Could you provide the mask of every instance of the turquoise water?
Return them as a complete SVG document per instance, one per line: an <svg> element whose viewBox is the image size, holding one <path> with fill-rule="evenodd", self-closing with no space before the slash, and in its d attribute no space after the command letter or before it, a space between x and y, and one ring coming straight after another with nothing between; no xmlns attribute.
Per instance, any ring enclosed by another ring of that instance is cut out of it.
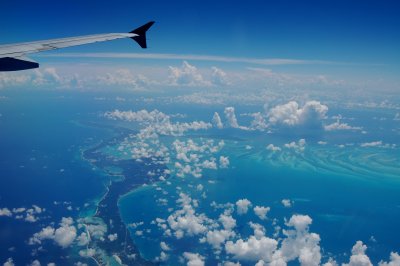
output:
<svg viewBox="0 0 400 266"><path fill-rule="evenodd" d="M388 257L391 251L398 250L398 221L400 217L400 199L398 192L400 188L398 160L390 151L374 148L362 151L357 148L351 148L345 152L340 148L325 146L321 148L318 144L308 144L304 154L286 151L275 154L265 150L264 142L251 150L245 150L245 145L255 143L244 141L235 142L227 140L227 144L221 153L229 156L232 167L215 172L210 171L201 178L187 177L183 179L179 177L171 177L170 184L163 182L158 184L159 188L145 187L120 199L120 209L126 223L145 222L143 228L151 228L151 232L146 233L142 236L135 236L136 229L132 229L131 232L143 255L149 259L153 259L160 254L159 242L163 240L171 245L175 255L187 251L213 255L209 247L198 243L199 237L195 236L177 240L172 237L163 237L163 232L150 222L158 218L166 219L170 213L167 208L177 208L175 201L180 191L184 192L201 201L198 212L215 219L219 214L209 205L214 201L218 203L235 203L238 199L247 198L255 205L272 207L267 216L278 220L283 227L285 218L289 219L294 214L309 214L313 219L311 231L319 234L321 238L321 245L325 253L335 254L335 258L340 262L347 262L349 252L356 241L361 240L369 246L368 255L376 262ZM246 233L245 225L249 221L257 221L255 214L250 211L246 218L236 216L239 230ZM393 159L385 164L380 161L381 157L376 160L370 154L377 154ZM281 199L290 199L294 202L292 208L285 208L281 203ZM198 184L202 184L207 195L205 199L201 199L201 193L195 189ZM160 197L168 199L167 206L160 207L157 201ZM273 230L270 221L265 224L271 238ZM178 261L178 257L174 256L171 263ZM270 137L266 143L277 140ZM183 189L176 190L177 186ZM365 166L370 165L369 169Z"/></svg>
<svg viewBox="0 0 400 266"><path fill-rule="evenodd" d="M157 218L166 218L179 207L176 202L181 191L200 202L195 212L206 214L209 218L217 219L221 212L211 207L211 203L233 203L242 198L248 198L254 205L271 206L267 221L259 221L251 210L246 216L233 215L237 222L236 230L244 239L251 233L247 224L250 220L264 224L270 237L274 232L273 219L284 228L285 218L290 218L294 214L308 214L313 220L311 231L320 234L323 253L333 255L340 262L347 262L351 248L357 240L361 240L368 245L368 254L375 264L383 258L387 261L390 251L400 251L398 223L400 219L400 162L398 121L373 119L373 117L395 117L392 110L330 110L356 119L350 124L363 127L368 133L350 132L250 132L229 129L200 131L177 137L162 137L158 139L169 148L175 139L186 141L190 138L199 143L212 138L215 144L224 139L225 146L212 157L229 156L230 168L215 170L204 170L201 179L190 176L183 178L173 175L166 181L160 181L153 185L144 186L123 196L118 204L125 224L144 222L136 227L130 226L130 232L144 257L151 261L161 254L160 241L165 241L171 248L169 265L177 264L183 252L198 252L208 258L207 263L211 265L216 263L215 256L209 245L199 243L199 236L185 237L179 240L164 235L157 225L151 223ZM122 127L138 130L140 125L107 120L100 114L117 108L123 110L158 109L170 114L177 113L188 114L187 118L177 118L173 121L210 120L216 109L222 116L221 107L156 104L150 105L132 97L130 102L104 101L93 100L98 93L50 92L37 92L27 91L23 94L8 92L7 99L0 102L0 160L2 172L0 182L0 207L14 208L36 204L48 210L41 221L32 224L0 217L0 242L6 249L0 251L0 262L12 256L17 264L27 264L33 260L31 254L35 247L25 244L31 235L49 224L57 224L63 216L79 217L92 215L98 201L104 194L110 180L118 180L123 169L111 166L104 169L97 169L87 161L82 160L81 151L111 137ZM49 241L43 245L50 252L37 254L42 263L55 262L59 265L69 265L63 257L70 255L77 257L76 250L61 249ZM100 151L119 160L131 158L129 152L119 149L119 142L115 146L105 147ZM284 148L285 143L297 141L301 138L307 139L304 153ZM248 124L247 117L239 117L239 113L261 111L259 106L237 107L237 113L240 124ZM379 141L390 144L397 144L397 148L373 147L359 147L362 142ZM265 149L269 143L279 147L283 150L275 153ZM63 207L53 202L70 202L74 209L70 211ZM289 199L294 202L292 208L286 208L281 204L282 199ZM174 170L175 154L171 150L172 160L167 167ZM18 256L8 249L15 246ZM328 141L326 145L317 144L319 140ZM201 191L196 189L199 184L205 188ZM339 144L347 144L343 149ZM136 140L127 138L127 142Z"/></svg>

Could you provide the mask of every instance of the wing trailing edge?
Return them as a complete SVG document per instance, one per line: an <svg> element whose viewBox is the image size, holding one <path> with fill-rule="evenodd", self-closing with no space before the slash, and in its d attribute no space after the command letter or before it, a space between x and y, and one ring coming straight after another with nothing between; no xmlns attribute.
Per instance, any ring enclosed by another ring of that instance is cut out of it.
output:
<svg viewBox="0 0 400 266"><path fill-rule="evenodd" d="M92 43L101 42L124 38L130 38L134 40L143 48L147 48L146 33L155 21L151 21L128 33L114 33L90 35L57 39L13 44L0 45L0 72L7 71L14 71L38 68L39 64L24 56L28 54L52 50Z"/></svg>

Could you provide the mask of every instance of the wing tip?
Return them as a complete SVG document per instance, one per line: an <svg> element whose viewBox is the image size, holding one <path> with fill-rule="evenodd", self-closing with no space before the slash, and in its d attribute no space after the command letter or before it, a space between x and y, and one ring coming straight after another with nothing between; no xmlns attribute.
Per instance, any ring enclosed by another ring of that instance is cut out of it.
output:
<svg viewBox="0 0 400 266"><path fill-rule="evenodd" d="M137 28L130 32L131 33L137 34L137 36L131 38L134 40L138 43L141 48L147 48L146 33L155 22L156 21L149 21L149 22Z"/></svg>

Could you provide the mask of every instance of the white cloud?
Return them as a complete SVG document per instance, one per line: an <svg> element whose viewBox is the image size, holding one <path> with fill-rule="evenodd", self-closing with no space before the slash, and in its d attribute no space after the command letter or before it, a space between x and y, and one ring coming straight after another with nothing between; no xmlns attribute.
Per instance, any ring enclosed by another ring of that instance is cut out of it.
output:
<svg viewBox="0 0 400 266"><path fill-rule="evenodd" d="M241 199L236 202L237 213L240 215L246 214L247 213L249 208L252 204L251 203L248 199Z"/></svg>
<svg viewBox="0 0 400 266"><path fill-rule="evenodd" d="M184 252L183 255L183 256L187 261L187 266L204 266L205 264L204 260L205 258L199 254L197 253Z"/></svg>
<svg viewBox="0 0 400 266"><path fill-rule="evenodd" d="M160 262L164 262L168 260L169 259L169 255L165 252L163 251L162 250L160 254L158 257L157 256L155 260Z"/></svg>
<svg viewBox="0 0 400 266"><path fill-rule="evenodd" d="M81 250L79 251L79 255L82 257L89 258L87 257L92 257L96 254L96 250L93 248L88 248L84 250Z"/></svg>
<svg viewBox="0 0 400 266"><path fill-rule="evenodd" d="M160 244L161 249L164 251L169 251L172 249L163 241L161 241Z"/></svg>
<svg viewBox="0 0 400 266"><path fill-rule="evenodd" d="M77 242L78 246L83 246L87 245L90 241L90 239L87 233L82 232L77 238Z"/></svg>
<svg viewBox="0 0 400 266"><path fill-rule="evenodd" d="M281 201L284 207L288 208L292 206L292 201L289 199L282 199L282 201Z"/></svg>
<svg viewBox="0 0 400 266"><path fill-rule="evenodd" d="M269 122L274 125L295 126L304 125L308 125L321 126L321 120L325 118L328 108L326 105L324 105L317 101L307 101L302 108L296 101L291 101L287 103L282 105L279 105L269 110L268 114Z"/></svg>
<svg viewBox="0 0 400 266"><path fill-rule="evenodd" d="M391 252L390 257L390 261L388 262L384 262L382 261L377 265L382 266L399 266L400 264L400 256L399 254L395 252Z"/></svg>
<svg viewBox="0 0 400 266"><path fill-rule="evenodd" d="M212 67L211 70L212 70L211 79L212 83L215 85L229 85L230 83L228 79L228 77L226 73L222 70L216 67Z"/></svg>
<svg viewBox="0 0 400 266"><path fill-rule="evenodd" d="M397 147L397 145L395 144L382 143L384 142L380 140L381 141L376 141L361 143L360 146L363 147L367 147L365 148L372 147L386 148L390 148L393 149Z"/></svg>
<svg viewBox="0 0 400 266"><path fill-rule="evenodd" d="M177 176L183 177L189 174L195 177L201 177L203 169L217 169L217 165L216 158L212 155L221 150L224 145L224 141L220 141L218 144L214 144L214 140L199 140L202 142L198 143L190 139L186 141L180 141L177 139L172 143L173 151L176 155L176 159L173 170L175 171ZM220 168L228 167L229 163L228 158L220 160Z"/></svg>
<svg viewBox="0 0 400 266"><path fill-rule="evenodd" d="M115 234L109 234L108 237L109 241L113 242L113 241L117 240L118 236L117 233L113 233Z"/></svg>
<svg viewBox="0 0 400 266"><path fill-rule="evenodd" d="M306 142L305 139L300 139L297 143L295 142L288 143L284 145L286 148L295 150L297 152L303 152L305 149Z"/></svg>
<svg viewBox="0 0 400 266"><path fill-rule="evenodd" d="M238 262L234 263L235 262L225 261L223 265L224 266L240 266L242 265Z"/></svg>
<svg viewBox="0 0 400 266"><path fill-rule="evenodd" d="M221 249L221 245L227 241L229 239L235 236L237 234L232 230L235 228L236 224L236 220L230 215L230 211L225 211L225 213L220 215L218 221L223 225L223 229L217 230L211 230L207 232L206 237L207 243L209 243L214 249L219 250Z"/></svg>
<svg viewBox="0 0 400 266"><path fill-rule="evenodd" d="M174 232L176 238L178 239L184 237L185 235L192 236L204 233L207 229L206 224L210 222L210 219L204 214L200 214L196 213L194 206L192 206L196 204L190 197L183 193L180 193L180 197L176 202L181 205L181 209L177 210L168 217L167 220L168 225Z"/></svg>
<svg viewBox="0 0 400 266"><path fill-rule="evenodd" d="M154 136L157 134L166 135L181 136L185 132L191 130L195 131L208 129L212 127L211 123L207 123L202 121L185 122L181 123L172 123L169 116L157 110L154 110L150 112L146 110L142 110L135 112L130 110L128 111L123 111L115 110L110 112L106 112L104 116L110 119L117 120L123 120L131 122L139 122L147 126L140 131L144 138L148 138Z"/></svg>
<svg viewBox="0 0 400 266"><path fill-rule="evenodd" d="M395 117L392 119L396 121L400 121L400 113L396 113Z"/></svg>
<svg viewBox="0 0 400 266"><path fill-rule="evenodd" d="M220 117L218 113L219 112L215 112L212 119L213 125L218 128L221 129L223 128L223 125Z"/></svg>
<svg viewBox="0 0 400 266"><path fill-rule="evenodd" d="M14 262L12 258L8 258L6 262L3 263L3 266L15 266Z"/></svg>
<svg viewBox="0 0 400 266"><path fill-rule="evenodd" d="M106 73L102 75L97 76L94 82L100 85L104 86L104 85L108 86L119 87L127 88L137 90L144 90L148 85L157 84L153 81L151 81L146 77L140 74L136 75L128 69L118 69L118 70L111 72Z"/></svg>
<svg viewBox="0 0 400 266"><path fill-rule="evenodd" d="M342 265L344 266L373 266L368 256L365 254L367 247L368 246L364 245L362 241L357 241L355 245L353 246L352 251L352 255L351 255L349 263L345 264Z"/></svg>
<svg viewBox="0 0 400 266"><path fill-rule="evenodd" d="M56 229L54 236L54 241L60 246L64 248L68 247L72 244L76 237L77 236L76 229L74 226L71 226L66 224Z"/></svg>
<svg viewBox="0 0 400 266"><path fill-rule="evenodd" d="M381 141L372 141L374 142L370 142L362 143L359 145L362 147L379 147L383 145L383 142Z"/></svg>
<svg viewBox="0 0 400 266"><path fill-rule="evenodd" d="M104 113L104 116L111 119L116 120L123 120L133 122L137 122L158 123L164 123L169 122L170 117L162 112L161 112L156 109L152 111L148 111L143 109L136 112L130 110L128 111L121 111L117 109L113 111Z"/></svg>
<svg viewBox="0 0 400 266"><path fill-rule="evenodd" d="M170 66L169 69L169 80L171 84L171 85L180 86L210 86L211 84L210 82L206 81L195 66L191 65L186 61L183 61L182 66L180 67L174 67Z"/></svg>
<svg viewBox="0 0 400 266"><path fill-rule="evenodd" d="M226 230L224 229L222 230L214 230L208 231L206 235L207 243L208 243L215 249L220 249L222 244L228 239L232 236L234 236L234 232L230 230Z"/></svg>
<svg viewBox="0 0 400 266"><path fill-rule="evenodd" d="M253 116L253 121L251 123L250 128L254 130L261 130L261 131L265 130L268 126L266 122L264 117L263 116L260 112L259 112L251 114L252 118Z"/></svg>
<svg viewBox="0 0 400 266"><path fill-rule="evenodd" d="M255 214L262 220L266 220L267 218L266 216L269 211L270 211L270 207L256 206L255 205L254 209L253 209Z"/></svg>
<svg viewBox="0 0 400 266"><path fill-rule="evenodd" d="M226 107L224 111L226 119L227 119L228 123L229 126L233 128L239 128L239 123L238 125L237 119L235 114L235 110L234 107Z"/></svg>
<svg viewBox="0 0 400 266"><path fill-rule="evenodd" d="M292 230L284 230L283 234L287 236L282 242L280 251L287 262L298 258L301 265L308 266L318 266L321 260L320 245L319 247L320 238L318 234L313 233L309 233L308 229L310 224L312 223L312 219L307 215L293 215L287 224L287 226L295 228Z"/></svg>
<svg viewBox="0 0 400 266"><path fill-rule="evenodd" d="M281 151L281 148L277 146L272 145L274 144L270 144L268 145L267 145L266 149L274 152Z"/></svg>
<svg viewBox="0 0 400 266"><path fill-rule="evenodd" d="M74 241L77 235L77 231L74 225L73 227L73 222L72 218L67 218L63 217L59 227L56 229L50 226L45 227L39 232L34 234L29 240L29 244L33 245L34 244L41 244L42 240L52 239L57 244L63 248L69 247Z"/></svg>
<svg viewBox="0 0 400 266"><path fill-rule="evenodd" d="M220 156L219 160L220 168L228 168L230 163L229 158L224 156Z"/></svg>
<svg viewBox="0 0 400 266"><path fill-rule="evenodd" d="M0 209L0 216L4 216L11 217L12 215L11 211L7 208L4 208Z"/></svg>
<svg viewBox="0 0 400 266"><path fill-rule="evenodd" d="M41 265L40 261L36 260L32 261L33 262L29 265L32 266L40 266Z"/></svg>
<svg viewBox="0 0 400 266"><path fill-rule="evenodd" d="M0 216L4 216L11 217L15 214L14 218L17 219L23 219L28 222L32 223L37 221L41 219L37 216L41 214L46 210L36 205L32 205L32 207L27 209L27 208L22 207L18 208L14 208L11 210L7 208L4 208L0 209Z"/></svg>
<svg viewBox="0 0 400 266"><path fill-rule="evenodd" d="M251 236L246 240L240 239L235 242L231 241L228 241L225 246L226 251L228 254L232 254L234 258L241 260L252 261L257 261L261 259L267 261L271 261L274 253L277 247L278 243L276 240L263 236L260 238L256 238L255 236Z"/></svg>
<svg viewBox="0 0 400 266"><path fill-rule="evenodd" d="M53 227L49 226L48 226L44 228L39 232L34 234L33 237L30 238L29 243L29 244L33 245L34 244L41 244L41 241L47 239L54 239L54 234L55 230Z"/></svg>
<svg viewBox="0 0 400 266"><path fill-rule="evenodd" d="M351 126L346 123L341 123L339 119L337 121L331 124L323 126L326 131L345 130L362 130L362 127L357 127Z"/></svg>
<svg viewBox="0 0 400 266"><path fill-rule="evenodd" d="M0 73L0 89L2 88L26 86L29 85L38 87L43 86L52 86L63 87L69 86L69 79L61 78L60 76L55 68L44 68L42 69L37 69L23 73L15 72L17 73Z"/></svg>

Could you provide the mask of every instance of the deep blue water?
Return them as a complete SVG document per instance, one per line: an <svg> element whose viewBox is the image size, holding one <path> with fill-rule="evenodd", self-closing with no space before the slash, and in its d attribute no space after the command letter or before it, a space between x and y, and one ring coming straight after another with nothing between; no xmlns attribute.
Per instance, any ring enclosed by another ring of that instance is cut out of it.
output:
<svg viewBox="0 0 400 266"><path fill-rule="evenodd" d="M355 110L331 109L330 115L340 113L346 117L356 117L356 120L345 121L352 125L364 127L368 134L349 132L332 133L316 132L273 134L210 130L205 136L220 138L234 137L240 140L236 143L230 139L226 140L227 145L221 153L230 157L231 167L217 172L207 170L202 179L171 177L172 185L158 184L169 193L166 197L152 187L143 188L124 197L119 204L125 223L144 221L147 228L153 228L146 238L134 237L144 255L150 259L160 254L159 241L164 240L171 244L178 255L187 250L205 253L204 246L198 245L198 239L192 238L176 241L164 237L150 222L157 217L167 218L167 208L158 206L155 201L161 197L170 199L168 207L176 207L176 187L180 186L194 198L200 198L200 194L188 185L203 184L208 198L201 200L199 210L216 219L219 214L208 207L213 200L219 203L234 202L242 198L248 198L255 205L271 206L269 217L278 219L281 224L294 213L309 214L314 220L310 230L321 235L321 245L324 251L335 254L340 262L344 260L342 255L349 252L356 240L363 240L368 246L368 254L375 263L382 259L387 259L391 251L400 251L398 223L400 219L400 186L398 165L361 174L358 170L367 168L365 156L377 153L379 158L400 158L399 150L382 150L347 148L351 151L338 158L355 167L357 171L344 170L330 161L318 162L321 148L315 143L320 139L330 142L325 149L334 154L342 153L334 144L359 143L378 140L399 145L398 134L391 130L397 126L393 121L394 113L389 110L362 109ZM95 101L94 97L116 98L115 94L61 91L61 92L26 91L3 93L9 98L0 100L0 208L30 207L33 203L48 210L38 223L30 223L0 216L0 263L12 256L17 265L27 263L38 257L42 263L55 262L61 265L66 262L58 258L68 254L69 250L56 247L51 242L43 244L48 251L33 258L30 254L34 247L25 244L31 235L52 222L58 223L61 217L71 216L77 218L86 202L92 203L104 193L108 177L81 159L80 153L83 148L92 146L113 135L113 131L90 123L113 125L114 122L106 121L99 114L117 108L121 110L158 109L168 113L187 113L189 122L194 119L209 121L214 111L219 111L222 117L223 107L195 106L179 104L150 105L131 96L131 101L122 102L113 100ZM297 158L284 164L275 157L269 157L264 147L269 143L281 146L285 143L297 140L301 137L305 137L314 157L307 165ZM247 124L247 117L239 117L239 113L261 111L262 107L238 107L236 111L241 124ZM256 219L252 213L246 218L238 217L238 229L247 232L244 225L247 221ZM284 208L280 202L284 197L294 200L293 208ZM71 211L60 205L55 206L53 202L70 201L75 210ZM244 145L254 146L253 150L245 151ZM320 168L314 169L309 166L317 162ZM214 180L216 184L209 184L208 180ZM386 169L391 169L391 174L387 175ZM272 228L267 226L267 232L272 232ZM11 247L15 247L15 251L7 251ZM388 120L378 120L384 116ZM370 240L372 235L376 242Z"/></svg>
<svg viewBox="0 0 400 266"><path fill-rule="evenodd" d="M83 103L88 100L81 99L70 93L61 98L64 94L57 92L50 93L26 91L13 93L0 103L0 161L1 176L0 181L0 206L9 208L28 207L34 204L47 209L42 220L33 224L0 216L0 241L2 247L0 251L0 261L4 262L9 257L13 257L16 265L23 265L33 260L30 255L31 251L34 247L26 244L30 236L52 222L58 223L62 217L77 217L78 211L74 208L83 206L87 202L99 197L104 191L104 177L92 170L87 163L80 161L80 148L93 144L108 136L110 132L98 128L80 125L78 121L85 121L98 118L91 106ZM46 260L41 263L58 262L60 256L68 254L68 250L63 250L50 244L45 244L45 248L51 251L45 254ZM70 202L75 210L69 211L62 205L54 205L53 201L62 202ZM11 247L15 247L15 251L6 251Z"/></svg>

